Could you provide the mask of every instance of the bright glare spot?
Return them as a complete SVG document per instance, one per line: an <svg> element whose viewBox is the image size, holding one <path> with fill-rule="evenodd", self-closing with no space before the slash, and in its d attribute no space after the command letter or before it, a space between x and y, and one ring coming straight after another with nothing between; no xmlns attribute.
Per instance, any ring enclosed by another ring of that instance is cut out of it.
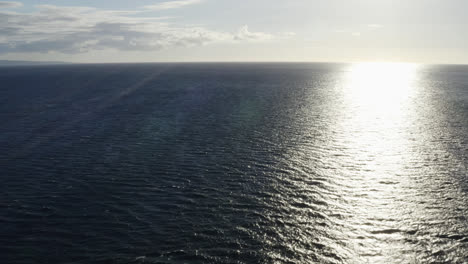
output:
<svg viewBox="0 0 468 264"><path fill-rule="evenodd" d="M398 63L361 63L353 65L347 73L344 92L353 105L367 111L387 112L392 111L397 111L412 93L414 80L416 79L416 74L418 65L414 64Z"/></svg>

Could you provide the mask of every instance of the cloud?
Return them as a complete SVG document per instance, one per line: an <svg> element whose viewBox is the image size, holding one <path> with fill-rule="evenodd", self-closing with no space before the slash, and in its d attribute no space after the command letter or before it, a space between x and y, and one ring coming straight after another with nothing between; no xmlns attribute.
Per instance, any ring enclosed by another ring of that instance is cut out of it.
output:
<svg viewBox="0 0 468 264"><path fill-rule="evenodd" d="M0 8L16 8L21 7L24 5L20 2L6 1L0 1Z"/></svg>
<svg viewBox="0 0 468 264"><path fill-rule="evenodd" d="M171 1L163 2L156 4L144 6L144 8L156 11L163 10L179 8L190 5L197 4L202 2L202 0L178 0L176 1Z"/></svg>
<svg viewBox="0 0 468 264"><path fill-rule="evenodd" d="M283 38L283 34L273 34L250 31L248 27L244 26L234 33L212 30L201 26L185 25L170 23L162 17L149 17L141 16L144 11L123 11L103 10L86 7L63 7L48 5L39 5L36 12L24 13L0 11L0 53L41 52L39 53L56 52L71 54L101 50L140 51L151 51L174 47L188 47L212 43L269 41Z"/></svg>
<svg viewBox="0 0 468 264"><path fill-rule="evenodd" d="M245 25L239 29L237 33L234 37L235 40L243 41L247 40L248 41L262 41L269 40L273 38L273 35L265 33L259 32L250 32L248 27L249 26Z"/></svg>

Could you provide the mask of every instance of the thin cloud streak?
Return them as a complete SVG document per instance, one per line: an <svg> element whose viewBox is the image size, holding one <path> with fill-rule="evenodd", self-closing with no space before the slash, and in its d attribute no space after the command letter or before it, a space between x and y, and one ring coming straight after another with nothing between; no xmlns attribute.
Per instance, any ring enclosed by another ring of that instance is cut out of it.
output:
<svg viewBox="0 0 468 264"><path fill-rule="evenodd" d="M179 0L175 1L171 1L163 2L156 4L144 6L145 9L147 9L155 11L171 9L181 8L189 5L198 4L202 2L202 0Z"/></svg>
<svg viewBox="0 0 468 264"><path fill-rule="evenodd" d="M10 1L0 1L0 8L18 8L23 6L24 5L20 2Z"/></svg>

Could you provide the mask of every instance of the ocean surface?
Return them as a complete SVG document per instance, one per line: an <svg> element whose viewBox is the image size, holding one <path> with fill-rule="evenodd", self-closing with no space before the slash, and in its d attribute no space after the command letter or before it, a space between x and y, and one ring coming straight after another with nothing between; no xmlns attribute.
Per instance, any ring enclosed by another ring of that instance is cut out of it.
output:
<svg viewBox="0 0 468 264"><path fill-rule="evenodd" d="M260 64L120 64L0 67L0 263L364 263L468 263L468 66L369 63L365 64Z"/></svg>

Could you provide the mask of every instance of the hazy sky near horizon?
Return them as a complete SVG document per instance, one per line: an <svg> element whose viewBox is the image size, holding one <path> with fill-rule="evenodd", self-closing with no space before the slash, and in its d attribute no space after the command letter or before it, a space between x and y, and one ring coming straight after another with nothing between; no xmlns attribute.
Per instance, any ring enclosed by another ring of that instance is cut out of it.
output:
<svg viewBox="0 0 468 264"><path fill-rule="evenodd" d="M468 63L468 0L292 0L288 1L272 0L183 0L169 1L147 0L126 1L122 0L53 0L47 1L25 0L21 1L0 1L0 59L19 60L57 60L75 62L141 62L164 61L340 61L400 61L430 63Z"/></svg>

